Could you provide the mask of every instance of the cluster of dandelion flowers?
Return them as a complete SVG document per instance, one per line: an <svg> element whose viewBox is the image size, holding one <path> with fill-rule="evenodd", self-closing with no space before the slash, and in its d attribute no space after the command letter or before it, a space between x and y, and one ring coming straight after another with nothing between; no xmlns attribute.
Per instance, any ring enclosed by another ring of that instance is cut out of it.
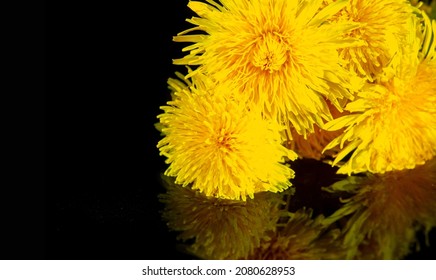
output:
<svg viewBox="0 0 436 280"><path fill-rule="evenodd" d="M340 55L347 68L372 82L376 77L382 73L384 68L392 61L393 57L404 51L401 47L405 44L410 31L409 25L409 19L415 16L413 12L412 6L408 0L350 0L346 6L332 19L332 22L345 22L349 21L359 23L359 27L348 33L347 37L361 40L362 44L358 46L349 47L340 49Z"/></svg>
<svg viewBox="0 0 436 280"><path fill-rule="evenodd" d="M364 176L350 176L343 180L334 184L326 189L332 192L350 192L353 196L343 200L345 204L326 220L330 223L345 217L346 221L344 228L343 245L348 248L347 259L401 259L410 253L417 240L417 233L422 230L427 233L436 226L436 159L432 159L425 164L411 170L393 171L382 174L374 174L368 173Z"/></svg>
<svg viewBox="0 0 436 280"><path fill-rule="evenodd" d="M282 218L285 218L285 221L279 222L276 231L270 233L270 238L264 239L259 247L254 250L253 254L249 255L246 259L263 260L285 260L332 259L343 259L346 255L346 250L341 246L339 237L340 233L338 229L330 228L323 223L324 219L322 215L312 218L312 210L303 208L293 213L290 212L282 213Z"/></svg>
<svg viewBox="0 0 436 280"><path fill-rule="evenodd" d="M337 164L341 165L337 173L349 174L368 171L374 173L382 173L395 170L411 169L418 165L422 165L436 155L436 62L435 53L436 43L434 39L435 23L430 24L428 20L425 30L424 37L412 39L410 45L411 52L403 57L393 77L371 84L367 84L359 94L356 100L347 104L346 109L350 114L336 119L328 123L324 128L331 130L346 128L343 133L329 144L325 150L338 146L342 149L337 155L333 165ZM349 159L345 162L339 162L349 154ZM415 32L412 28L411 33Z"/></svg>
<svg viewBox="0 0 436 280"><path fill-rule="evenodd" d="M249 198L245 201L230 200L211 197L207 197L197 191L174 184L173 178L163 176L166 193L160 195L160 199L165 205L163 217L170 229L179 232L178 239L185 241L185 251L203 259L239 259L253 253L254 248L258 247L263 239L267 237L267 233L275 231L275 226L284 203L283 194L292 191L292 189L280 193L264 192L256 194L254 199Z"/></svg>
<svg viewBox="0 0 436 280"><path fill-rule="evenodd" d="M185 57L173 60L175 64L190 65L200 65L191 75L202 72L216 80L233 83L236 88L237 99L244 99L249 103L252 110L259 110L264 116L278 120L280 123L291 124L299 134L313 131L313 124L320 124L331 118L325 98L331 101L336 107L341 108L340 100L353 98L353 94L361 85L361 80L341 66L338 50L360 44L359 41L344 36L359 25L349 22L329 24L328 20L346 5L347 1L340 0L323 7L323 0L221 0L220 4L213 1L202 2L190 1L188 5L198 16L188 20L194 27L179 34L173 38L176 42L193 43L182 50L190 52Z"/></svg>
<svg viewBox="0 0 436 280"><path fill-rule="evenodd" d="M158 116L164 137L159 141L158 145L161 155L167 156L166 163L170 165L164 174L176 178L175 183L185 187L189 186L207 196L239 200L245 200L247 196L252 198L255 193L265 191L280 192L291 186L290 180L295 174L286 161L295 159L297 154L283 147L280 132L281 128L277 123L264 119L253 111L248 110L244 103L238 102L227 95L232 89L222 85L210 86L206 83L192 79L192 84L187 87L176 87L173 93L173 99L160 108L165 112Z"/></svg>

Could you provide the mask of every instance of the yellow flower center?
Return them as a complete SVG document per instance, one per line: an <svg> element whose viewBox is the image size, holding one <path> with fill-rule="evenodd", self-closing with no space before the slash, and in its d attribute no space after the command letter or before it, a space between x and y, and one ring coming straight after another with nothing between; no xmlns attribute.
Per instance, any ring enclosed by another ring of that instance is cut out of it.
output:
<svg viewBox="0 0 436 280"><path fill-rule="evenodd" d="M232 147L231 143L233 138L229 133L226 133L219 135L216 140L216 144L219 149L222 150L230 152L232 151Z"/></svg>
<svg viewBox="0 0 436 280"><path fill-rule="evenodd" d="M287 58L287 47L285 43L275 34L267 33L258 42L254 52L253 57L252 64L257 67L265 71L272 73L280 69L282 65L286 62Z"/></svg>
<svg viewBox="0 0 436 280"><path fill-rule="evenodd" d="M397 111L402 110L402 106L405 105L407 106L408 99L406 95L404 94L407 90L408 86L406 82L398 78L394 78L393 82L386 84L385 85L388 90L381 96L380 103L380 107L382 112L387 112L388 114L392 114Z"/></svg>

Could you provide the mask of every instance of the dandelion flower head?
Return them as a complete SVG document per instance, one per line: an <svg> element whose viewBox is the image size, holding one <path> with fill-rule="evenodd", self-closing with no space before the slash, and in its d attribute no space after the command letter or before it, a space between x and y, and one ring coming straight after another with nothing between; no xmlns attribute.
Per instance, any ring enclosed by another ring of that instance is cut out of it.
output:
<svg viewBox="0 0 436 280"><path fill-rule="evenodd" d="M340 0L323 7L323 0L222 0L218 3L210 0L205 3L191 0L188 5L198 16L188 20L194 27L179 34L173 38L176 42L193 43L182 50L189 52L185 57L173 60L175 64L192 65L200 66L191 75L202 72L218 81L225 81L235 84L237 98L247 100L252 110L260 110L265 117L276 119L281 123L291 124L299 134L313 131L313 123L320 124L332 118L324 98L329 100L337 107L342 109L339 99L352 99L354 93L361 85L361 80L341 66L338 49L356 45L358 40L343 37L358 25L349 22L329 24L328 19L346 5L347 1Z"/></svg>
<svg viewBox="0 0 436 280"><path fill-rule="evenodd" d="M431 24L427 16L423 13L426 24L421 37L415 35L416 28L410 28L409 44L410 51L402 57L400 65L396 68L391 69L396 75L387 75L388 79L381 79L375 83L366 85L355 100L347 104L346 110L350 112L348 115L338 118L326 124L325 129L334 130L345 128L344 132L327 146L326 150L339 145L341 151L337 154L333 165L340 165L338 173L347 174L363 172L382 173L395 170L411 169L418 165L422 165L436 155L436 61L435 56L436 42L435 38L436 24L434 20ZM346 162L339 161L350 155Z"/></svg>
<svg viewBox="0 0 436 280"><path fill-rule="evenodd" d="M346 6L333 18L333 22L349 21L359 23L359 27L353 30L347 34L348 37L357 39L361 41L361 45L344 48L340 50L341 57L347 68L372 82L378 75L382 73L384 67L388 66L392 59L403 51L401 48L405 43L406 39L409 34L408 20L415 16L409 0L350 0Z"/></svg>
<svg viewBox="0 0 436 280"><path fill-rule="evenodd" d="M189 186L207 196L239 200L245 200L247 196L253 198L254 193L265 191L280 192L291 186L289 179L293 178L294 172L285 161L296 159L296 153L283 147L280 132L282 128L275 122L263 119L259 114L248 110L244 104L229 97L225 94L232 90L227 87L199 80L199 76L194 78L189 86L180 86L172 80L174 98L161 108L165 112L158 116L164 137L159 141L158 146L161 155L167 156L166 163L170 165L164 174L176 178L175 183L185 187Z"/></svg>

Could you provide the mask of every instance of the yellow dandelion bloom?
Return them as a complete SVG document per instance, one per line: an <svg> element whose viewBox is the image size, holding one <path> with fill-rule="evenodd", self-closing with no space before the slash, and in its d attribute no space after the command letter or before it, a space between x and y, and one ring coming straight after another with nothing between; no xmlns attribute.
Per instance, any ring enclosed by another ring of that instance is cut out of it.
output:
<svg viewBox="0 0 436 280"><path fill-rule="evenodd" d="M178 42L193 43L182 50L189 52L185 57L173 60L175 64L192 65L200 65L190 76L202 72L220 82L231 82L236 88L237 99L247 100L253 110L260 110L265 117L276 119L281 123L291 124L299 134L313 131L313 124L319 124L331 118L325 98L331 101L336 107L341 108L338 98L353 99L353 92L359 88L360 80L341 67L338 50L358 44L355 40L342 37L358 25L349 22L329 24L327 20L345 6L347 1L339 0L323 8L322 0L221 0L220 4L210 0L205 3L191 0L188 5L198 16L188 20L194 27L175 36L174 41Z"/></svg>
<svg viewBox="0 0 436 280"><path fill-rule="evenodd" d="M411 253L416 241L417 233L423 230L427 233L436 226L436 158L424 164L412 170L394 171L383 174L368 174L359 177L351 176L327 188L331 192L345 191L354 195L350 198L344 200L344 206L331 216L326 218L326 222L331 223L345 217L346 221L344 228L344 246L348 248L347 259L400 259Z"/></svg>
<svg viewBox="0 0 436 280"><path fill-rule="evenodd" d="M343 133L343 129L335 131L328 131L323 129L316 125L314 127L314 132L306 135L306 137L299 134L291 127L290 131L291 133L291 137L288 137L285 146L292 150L296 152L300 158L304 158L320 160L326 157L332 157L340 149L333 149L323 153L324 148L334 139ZM339 112L331 103L327 101L327 104L334 119L344 115L344 112Z"/></svg>
<svg viewBox="0 0 436 280"><path fill-rule="evenodd" d="M360 23L359 27L351 31L348 36L362 41L363 45L344 48L340 50L341 57L344 61L347 68L372 82L376 76L382 73L384 67L388 66L392 59L402 51L401 47L406 41L410 31L408 26L410 18L415 16L411 5L408 0L350 0L346 6L338 14L334 19L334 22L350 21Z"/></svg>
<svg viewBox="0 0 436 280"><path fill-rule="evenodd" d="M351 113L327 123L324 129L331 130L346 128L344 132L327 146L326 150L338 146L341 150L332 164L342 165L337 173L348 174L368 171L374 173L382 173L393 170L412 169L417 165L421 165L436 155L436 61L435 56L436 42L434 35L436 28L436 23L430 24L428 18L423 39L419 40L412 35L409 38L413 41L408 45L412 48L409 54L401 59L402 64L395 70L396 75L386 80L381 80L374 84L367 84L354 101L347 104L346 109ZM350 154L350 156L345 163L339 162ZM410 33L414 33L413 27Z"/></svg>
<svg viewBox="0 0 436 280"><path fill-rule="evenodd" d="M191 241L192 244L186 245L186 251L202 259L235 259L242 258L252 253L254 249L260 245L261 240L265 237L267 232L274 231L279 214L284 203L283 195L293 193L288 191L280 193L265 192L256 194L255 198L244 201L231 200L207 197L197 191L174 184L173 178L164 177L164 185L167 189L166 193L160 195L160 199L165 205L162 215L169 228L174 231L178 231L178 239L184 241Z"/></svg>
<svg viewBox="0 0 436 280"><path fill-rule="evenodd" d="M170 80L174 89L174 99L160 108L165 112L158 116L164 136L158 143L160 154L167 157L166 162L169 166L164 175L176 177L176 183L185 186L190 186L208 196L230 199L240 199L245 200L247 196L253 198L254 193L264 191L279 192L291 186L290 180L295 174L285 161L296 158L296 154L282 146L280 132L281 128L277 123L265 120L255 112L248 110L244 104L228 97L227 93L231 91L228 87L215 85L198 79L199 75L189 86L178 85Z"/></svg>
<svg viewBox="0 0 436 280"><path fill-rule="evenodd" d="M270 238L262 241L260 246L250 255L245 259L264 260L303 260L326 259L343 259L345 256L345 251L341 246L339 238L339 231L335 229L327 229L323 222L324 216L317 216L314 220L312 217L312 210L303 208L294 213L287 212L288 219L285 223L279 224L278 229L274 232L270 233Z"/></svg>

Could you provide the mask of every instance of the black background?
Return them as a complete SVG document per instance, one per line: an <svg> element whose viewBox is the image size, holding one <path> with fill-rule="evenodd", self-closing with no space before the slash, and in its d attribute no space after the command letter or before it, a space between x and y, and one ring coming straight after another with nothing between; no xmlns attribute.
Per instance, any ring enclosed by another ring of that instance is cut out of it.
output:
<svg viewBox="0 0 436 280"><path fill-rule="evenodd" d="M159 132L154 128L161 106L170 98L166 80L181 68L173 67L172 60L182 51L172 43L172 36L186 28L185 20L188 10L185 1L153 1L144 5L141 1L121 2L109 2L85 7L65 29L54 29L51 47L59 57L48 55L54 64L61 62L64 73L55 73L57 69L51 68L50 72L61 79L50 92L49 127L48 193L47 258L52 259L179 259L188 257L176 251L175 235L169 232L159 213L162 207L157 198L158 194L164 191L158 176L164 169L164 158L160 157L156 145L159 139Z"/></svg>
<svg viewBox="0 0 436 280"><path fill-rule="evenodd" d="M159 213L162 207L157 198L158 194L164 191L158 176L165 168L164 159L158 155L156 145L160 137L154 126L160 112L159 107L170 99L166 81L176 70L185 71L173 65L170 59L180 57L182 44L172 42L172 36L190 26L184 20L192 15L184 0L167 1L152 1L145 5L138 1L124 2L69 3L61 6L52 2L48 8L42 6L29 9L29 14L36 14L36 20L29 30L35 50L44 52L44 56L35 59L33 81L42 91L40 100L32 96L28 105L36 113L29 118L33 138L31 169L31 185L40 183L41 189L31 186L19 216L23 218L21 225L11 232L12 250L3 252L6 259L187 259L194 258L177 251L175 233L169 232ZM321 179L332 172L321 168L319 172L314 172L309 186L321 186ZM430 247L410 258L436 258ZM307 199L316 205L317 198L307 194Z"/></svg>

